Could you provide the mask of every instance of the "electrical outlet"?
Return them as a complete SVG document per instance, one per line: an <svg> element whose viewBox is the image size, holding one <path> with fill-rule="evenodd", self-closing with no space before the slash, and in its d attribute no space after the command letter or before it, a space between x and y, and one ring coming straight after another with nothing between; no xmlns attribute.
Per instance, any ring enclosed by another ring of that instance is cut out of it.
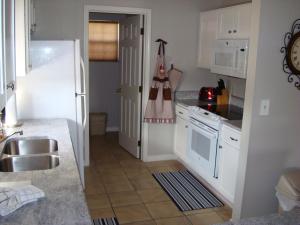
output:
<svg viewBox="0 0 300 225"><path fill-rule="evenodd" d="M261 100L260 109L260 113L258 113L262 116L267 116L269 115L270 101L269 99L265 99Z"/></svg>

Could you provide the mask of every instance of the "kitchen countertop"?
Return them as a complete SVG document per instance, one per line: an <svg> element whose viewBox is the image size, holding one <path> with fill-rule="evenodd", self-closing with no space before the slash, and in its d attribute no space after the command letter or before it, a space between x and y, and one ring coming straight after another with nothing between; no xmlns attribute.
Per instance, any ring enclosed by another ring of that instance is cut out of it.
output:
<svg viewBox="0 0 300 225"><path fill-rule="evenodd" d="M207 102L196 99L178 99L177 101L176 99L176 104L178 104L187 109L190 106L198 106L205 105L209 104L213 106L211 107L216 107L216 102ZM233 119L226 120L222 120L222 124L223 123L227 125L236 130L241 131L242 125L242 120L236 120L236 117L235 119L231 120ZM235 117L234 115L233 118ZM220 108L222 108L221 106ZM238 115L237 117L239 117ZM204 108L205 110L205 107ZM222 109L221 110L222 112Z"/></svg>
<svg viewBox="0 0 300 225"><path fill-rule="evenodd" d="M226 120L222 121L222 123L230 127L239 131L241 131L242 125L242 120Z"/></svg>
<svg viewBox="0 0 300 225"><path fill-rule="evenodd" d="M275 214L259 217L244 219L240 221L233 223L235 222L228 222L218 225L299 225L300 217L300 208L295 208L295 209L289 212L285 212L281 214Z"/></svg>
<svg viewBox="0 0 300 225"><path fill-rule="evenodd" d="M176 103L181 105L186 108L190 106L198 106L203 104L207 104L207 102L196 99L179 99L175 101L177 102ZM210 102L210 104L215 105L217 104L214 102Z"/></svg>
<svg viewBox="0 0 300 225"><path fill-rule="evenodd" d="M10 173L6 173L0 172L0 182L23 181L31 180L32 185L36 186L45 192L46 197L41 199L36 202L27 204L6 217L0 217L0 224L3 225L91 225L91 219L89 214L76 163L73 149L66 120L62 119L56 119L52 120L25 120L23 126L17 130L23 130L25 136L46 136L58 140L58 154L60 157L60 165L54 169L48 170L31 171ZM1 149L4 144L1 144Z"/></svg>

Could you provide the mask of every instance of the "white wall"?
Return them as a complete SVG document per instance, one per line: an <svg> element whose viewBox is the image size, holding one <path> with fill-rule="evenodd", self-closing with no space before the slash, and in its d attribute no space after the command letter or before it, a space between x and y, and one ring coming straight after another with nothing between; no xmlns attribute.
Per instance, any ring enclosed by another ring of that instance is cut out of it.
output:
<svg viewBox="0 0 300 225"><path fill-rule="evenodd" d="M224 7L229 6L240 4L244 3L251 2L251 0L223 0L223 5Z"/></svg>
<svg viewBox="0 0 300 225"><path fill-rule="evenodd" d="M299 167L300 163L300 153L299 149L300 107L299 101L300 93L293 85L287 82L287 76L282 70L282 61L284 56L280 53L280 49L283 45L283 40L285 33L289 31L294 20L299 18L300 4L299 0L253 0L255 10L253 20L253 31L258 31L252 34L249 67L249 78L247 82L246 93L242 140L240 172L237 186L236 201L234 212L234 218L256 216L272 213L277 211L277 201L275 195L275 186L283 170L288 167ZM270 99L270 116L259 116L260 103L262 99Z"/></svg>
<svg viewBox="0 0 300 225"><path fill-rule="evenodd" d="M206 0L163 0L99 0L38 0L36 4L37 32L32 37L36 39L70 39L79 38L83 41L83 10L84 4L97 5L104 5L143 8L152 9L152 29L151 68L154 68L157 46L154 41L158 38L162 38L168 41L167 50L167 57L168 63L172 62L179 68L184 71L184 76L182 84L179 89L182 90L198 90L202 86L216 85L216 76L209 73L209 71L196 68L198 30L199 18L199 12L220 7L222 2L221 0L208 1ZM153 156L173 154L173 125L149 125L149 155Z"/></svg>

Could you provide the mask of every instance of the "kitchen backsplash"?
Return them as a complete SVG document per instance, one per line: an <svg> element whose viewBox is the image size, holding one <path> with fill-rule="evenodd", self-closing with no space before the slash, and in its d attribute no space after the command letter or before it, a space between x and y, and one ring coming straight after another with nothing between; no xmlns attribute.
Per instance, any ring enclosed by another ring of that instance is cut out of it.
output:
<svg viewBox="0 0 300 225"><path fill-rule="evenodd" d="M175 94L175 100L190 99L198 99L199 91L176 91Z"/></svg>

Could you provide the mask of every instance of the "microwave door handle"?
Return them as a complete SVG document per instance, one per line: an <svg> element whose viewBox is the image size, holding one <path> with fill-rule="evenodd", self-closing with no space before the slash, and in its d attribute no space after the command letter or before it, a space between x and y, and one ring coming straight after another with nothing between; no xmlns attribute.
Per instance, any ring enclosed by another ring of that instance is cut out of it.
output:
<svg viewBox="0 0 300 225"><path fill-rule="evenodd" d="M235 54L235 68L238 68L239 66L239 61L238 63L239 59L239 53L240 49L238 47L237 50Z"/></svg>

